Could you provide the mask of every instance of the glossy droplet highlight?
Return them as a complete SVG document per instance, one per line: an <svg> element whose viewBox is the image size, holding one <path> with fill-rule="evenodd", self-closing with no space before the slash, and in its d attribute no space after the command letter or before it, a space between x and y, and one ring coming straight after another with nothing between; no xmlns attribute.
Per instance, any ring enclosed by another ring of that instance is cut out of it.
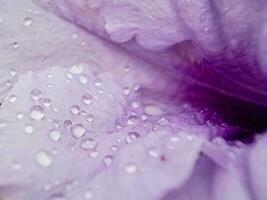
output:
<svg viewBox="0 0 267 200"><path fill-rule="evenodd" d="M34 101L38 101L41 97L42 94L40 90L36 89L35 89L31 91L31 97Z"/></svg>
<svg viewBox="0 0 267 200"><path fill-rule="evenodd" d="M72 135L77 138L79 138L83 136L85 132L85 127L81 124L77 124L73 126L72 129Z"/></svg>
<svg viewBox="0 0 267 200"><path fill-rule="evenodd" d="M32 25L32 21L33 22L31 18L28 17L24 19L24 23L23 21L24 26L28 27Z"/></svg>
<svg viewBox="0 0 267 200"><path fill-rule="evenodd" d="M92 103L93 97L93 96L87 93L83 95L82 98L82 102L87 105L90 105Z"/></svg>
<svg viewBox="0 0 267 200"><path fill-rule="evenodd" d="M61 137L61 134L59 130L53 130L49 131L49 137L52 141L56 142L60 142L59 141Z"/></svg>
<svg viewBox="0 0 267 200"><path fill-rule="evenodd" d="M80 107L77 105L72 105L70 108L70 112L74 115L78 115L80 112Z"/></svg>
<svg viewBox="0 0 267 200"><path fill-rule="evenodd" d="M139 133L135 132L129 132L127 136L126 137L126 141L128 144L133 142L140 136Z"/></svg>
<svg viewBox="0 0 267 200"><path fill-rule="evenodd" d="M33 126L30 125L26 125L24 128L24 132L27 134L29 134L33 133L34 129Z"/></svg>
<svg viewBox="0 0 267 200"><path fill-rule="evenodd" d="M52 159L49 154L45 151L40 151L36 153L35 158L35 159L37 163L40 167L49 167L52 163Z"/></svg>
<svg viewBox="0 0 267 200"><path fill-rule="evenodd" d="M44 118L44 110L41 106L37 105L35 105L31 107L30 112L30 117L34 120L40 120Z"/></svg>
<svg viewBox="0 0 267 200"><path fill-rule="evenodd" d="M10 95L9 98L9 102L14 103L17 101L17 97L14 95Z"/></svg>
<svg viewBox="0 0 267 200"><path fill-rule="evenodd" d="M106 167L108 167L112 164L113 160L113 156L111 155L106 155L103 160L103 164L104 163Z"/></svg>

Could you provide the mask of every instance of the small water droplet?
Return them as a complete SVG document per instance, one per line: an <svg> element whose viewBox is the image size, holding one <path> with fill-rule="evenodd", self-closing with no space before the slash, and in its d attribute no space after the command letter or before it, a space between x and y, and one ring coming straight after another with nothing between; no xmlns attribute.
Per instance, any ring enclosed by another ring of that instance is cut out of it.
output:
<svg viewBox="0 0 267 200"><path fill-rule="evenodd" d="M72 129L72 135L77 138L79 138L83 136L85 132L86 131L84 126L81 124L77 124L73 126Z"/></svg>
<svg viewBox="0 0 267 200"><path fill-rule="evenodd" d="M137 171L137 167L134 163L130 163L128 164L127 164L125 168L125 172L128 174L135 174Z"/></svg>
<svg viewBox="0 0 267 200"><path fill-rule="evenodd" d="M42 105L47 108L49 108L52 104L52 102L50 98L43 98L42 101Z"/></svg>
<svg viewBox="0 0 267 200"><path fill-rule="evenodd" d="M12 43L13 48L16 49L19 47L19 43L15 41Z"/></svg>
<svg viewBox="0 0 267 200"><path fill-rule="evenodd" d="M112 145L111 149L113 150L111 151L115 151L114 152L118 150L116 149L118 149L116 145Z"/></svg>
<svg viewBox="0 0 267 200"><path fill-rule="evenodd" d="M21 119L23 119L24 115L21 113L17 113L16 118L20 120Z"/></svg>
<svg viewBox="0 0 267 200"><path fill-rule="evenodd" d="M139 103L135 101L134 100L131 104L131 107L135 109L137 109L139 107Z"/></svg>
<svg viewBox="0 0 267 200"><path fill-rule="evenodd" d="M138 122L138 117L134 115L130 116L129 115L127 122L128 125L133 126L131 125L136 125Z"/></svg>
<svg viewBox="0 0 267 200"><path fill-rule="evenodd" d="M160 150L156 147L149 147L147 153L148 151L148 155L151 157L155 158L159 158L160 156Z"/></svg>
<svg viewBox="0 0 267 200"><path fill-rule="evenodd" d="M106 155L103 160L103 161L106 167L107 166L108 167L112 164L113 160L113 156L111 155Z"/></svg>
<svg viewBox="0 0 267 200"><path fill-rule="evenodd" d="M128 144L133 142L134 141L139 137L140 137L139 133L135 132L129 132L127 136L126 137L126 141Z"/></svg>
<svg viewBox="0 0 267 200"><path fill-rule="evenodd" d="M92 103L93 97L92 95L87 93L88 94L84 94L82 97L82 102L87 105L90 105Z"/></svg>
<svg viewBox="0 0 267 200"><path fill-rule="evenodd" d="M144 112L149 115L159 115L163 114L163 112L161 108L157 106L153 105L150 105L145 107Z"/></svg>
<svg viewBox="0 0 267 200"><path fill-rule="evenodd" d="M82 141L80 146L82 146L80 147L86 150L93 149L97 146L97 142L92 138L87 138Z"/></svg>
<svg viewBox="0 0 267 200"><path fill-rule="evenodd" d="M48 84L47 85L48 88L52 88L53 86L54 85L50 83Z"/></svg>
<svg viewBox="0 0 267 200"><path fill-rule="evenodd" d="M40 167L49 167L52 163L52 159L49 154L45 151L44 151L40 150L42 151L37 152L35 156L35 159L37 163Z"/></svg>
<svg viewBox="0 0 267 200"><path fill-rule="evenodd" d="M6 120L2 119L0 119L0 128L4 128L7 124Z"/></svg>
<svg viewBox="0 0 267 200"><path fill-rule="evenodd" d="M74 65L73 66L69 68L69 72L73 74L80 74L84 72L84 70L85 64L81 63L82 64Z"/></svg>
<svg viewBox="0 0 267 200"><path fill-rule="evenodd" d="M44 111L42 107L38 105L35 105L31 107L30 113L30 117L34 120L40 120L44 118Z"/></svg>
<svg viewBox="0 0 267 200"><path fill-rule="evenodd" d="M16 70L12 69L10 71L10 75L14 77L14 75L15 77L17 73Z"/></svg>
<svg viewBox="0 0 267 200"><path fill-rule="evenodd" d="M126 95L126 96L130 94L130 89L127 87L125 87L123 91L124 95Z"/></svg>
<svg viewBox="0 0 267 200"><path fill-rule="evenodd" d="M24 19L24 23L23 21L24 26L28 27L33 24L31 23L33 22L31 18L27 17Z"/></svg>
<svg viewBox="0 0 267 200"><path fill-rule="evenodd" d="M98 152L96 150L92 150L91 152L90 150L89 156L92 158L96 158L98 156Z"/></svg>
<svg viewBox="0 0 267 200"><path fill-rule="evenodd" d="M76 40L78 38L78 34L74 33L73 32L71 36L72 38L72 39Z"/></svg>
<svg viewBox="0 0 267 200"><path fill-rule="evenodd" d="M79 81L83 84L86 84L88 82L88 78L84 75L82 75L79 77Z"/></svg>
<svg viewBox="0 0 267 200"><path fill-rule="evenodd" d="M33 133L34 129L33 126L30 125L26 125L24 128L24 132L27 134L29 134Z"/></svg>
<svg viewBox="0 0 267 200"><path fill-rule="evenodd" d="M72 105L70 108L70 112L74 115L78 115L80 112L80 107L77 105Z"/></svg>
<svg viewBox="0 0 267 200"><path fill-rule="evenodd" d="M31 98L35 101L37 101L41 98L42 92L41 91L37 89L33 89L30 94L31 94Z"/></svg>
<svg viewBox="0 0 267 200"><path fill-rule="evenodd" d="M52 141L56 142L60 142L59 141L61 137L61 134L59 130L51 130L49 133L49 137Z"/></svg>
<svg viewBox="0 0 267 200"><path fill-rule="evenodd" d="M66 128L70 128L72 125L72 121L70 120L65 120L63 123Z"/></svg>
<svg viewBox="0 0 267 200"><path fill-rule="evenodd" d="M94 117L94 116L90 114L86 117L86 120L91 123L92 121L93 123Z"/></svg>
<svg viewBox="0 0 267 200"><path fill-rule="evenodd" d="M10 95L9 98L9 102L14 103L17 101L17 97L14 95Z"/></svg>

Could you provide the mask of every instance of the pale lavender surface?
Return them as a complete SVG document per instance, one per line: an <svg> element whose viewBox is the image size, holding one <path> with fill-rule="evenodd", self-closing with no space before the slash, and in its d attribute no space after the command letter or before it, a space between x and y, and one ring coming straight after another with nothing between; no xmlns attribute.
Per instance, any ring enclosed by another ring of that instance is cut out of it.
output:
<svg viewBox="0 0 267 200"><path fill-rule="evenodd" d="M123 0L38 0L33 2L29 0L0 0L0 94L2 103L0 113L0 200L84 200L88 199L133 200L152 200L156 199L175 200L265 200L267 196L267 177L265 172L267 165L267 142L266 135L259 136L252 142L244 144L240 141L228 142L221 138L233 134L242 127L234 126L226 122L212 110L199 110L194 103L204 104L201 94L209 100L210 96L197 86L203 86L210 91L220 91L223 95L245 100L256 105L267 106L266 75L266 5L264 1L238 0L213 1ZM190 98L192 93L195 99Z"/></svg>

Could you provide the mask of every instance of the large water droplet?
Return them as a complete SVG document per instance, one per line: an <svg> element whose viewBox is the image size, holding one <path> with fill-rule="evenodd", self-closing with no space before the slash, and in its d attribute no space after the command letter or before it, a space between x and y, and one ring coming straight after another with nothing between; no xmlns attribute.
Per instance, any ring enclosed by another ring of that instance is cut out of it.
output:
<svg viewBox="0 0 267 200"><path fill-rule="evenodd" d="M49 167L52 163L52 159L49 154L45 151L40 151L36 153L35 158L35 159L37 163L40 167Z"/></svg>
<svg viewBox="0 0 267 200"><path fill-rule="evenodd" d="M83 136L85 132L86 131L84 126L81 124L77 124L73 126L72 129L72 135L77 138L79 138Z"/></svg>
<svg viewBox="0 0 267 200"><path fill-rule="evenodd" d="M103 161L106 167L107 166L108 167L112 164L113 160L113 156L111 155L106 155L103 160Z"/></svg>
<svg viewBox="0 0 267 200"><path fill-rule="evenodd" d="M59 141L61 137L61 132L60 134L59 130L51 130L49 133L49 137L52 141L56 142L60 142Z"/></svg>
<svg viewBox="0 0 267 200"><path fill-rule="evenodd" d="M36 101L38 101L41 97L42 94L40 90L37 89L33 89L31 92L31 98Z"/></svg>
<svg viewBox="0 0 267 200"><path fill-rule="evenodd" d="M35 105L31 107L30 113L30 117L34 120L39 120L43 119L44 115L44 110L41 106L37 105Z"/></svg>
<svg viewBox="0 0 267 200"><path fill-rule="evenodd" d="M97 146L97 142L92 138L87 138L82 141L80 146L82 146L80 147L86 150L93 149Z"/></svg>

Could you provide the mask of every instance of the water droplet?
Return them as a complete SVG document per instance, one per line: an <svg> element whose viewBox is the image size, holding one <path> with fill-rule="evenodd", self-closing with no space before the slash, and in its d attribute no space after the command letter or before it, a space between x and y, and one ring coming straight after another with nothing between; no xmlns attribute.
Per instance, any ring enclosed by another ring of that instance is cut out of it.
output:
<svg viewBox="0 0 267 200"><path fill-rule="evenodd" d="M26 19L25 17L23 24L25 25L23 26L29 27L32 23L32 19L28 17Z"/></svg>
<svg viewBox="0 0 267 200"><path fill-rule="evenodd" d="M69 72L73 74L80 74L84 72L84 70L85 64L81 63L82 64L74 65L73 66L69 68Z"/></svg>
<svg viewBox="0 0 267 200"><path fill-rule="evenodd" d="M17 73L16 70L12 69L10 71L10 75L12 76L16 76Z"/></svg>
<svg viewBox="0 0 267 200"><path fill-rule="evenodd" d="M180 142L181 140L180 136L179 135L175 135L170 137L170 141L176 143L176 142Z"/></svg>
<svg viewBox="0 0 267 200"><path fill-rule="evenodd" d="M151 157L155 158L159 158L160 156L160 150L156 147L149 147L147 153L148 151L148 155Z"/></svg>
<svg viewBox="0 0 267 200"><path fill-rule="evenodd" d="M49 154L45 151L40 151L36 153L35 158L35 159L37 163L40 167L49 167L52 163L52 159Z"/></svg>
<svg viewBox="0 0 267 200"><path fill-rule="evenodd" d="M85 127L81 124L76 124L76 126L75 124L73 128L72 126L72 135L77 138L79 138L83 136L85 132Z"/></svg>
<svg viewBox="0 0 267 200"><path fill-rule="evenodd" d="M92 150L91 152L90 150L89 156L92 158L96 158L98 156L98 152L96 150Z"/></svg>
<svg viewBox="0 0 267 200"><path fill-rule="evenodd" d="M17 97L14 95L10 95L9 98L9 102L14 103L17 101Z"/></svg>
<svg viewBox="0 0 267 200"><path fill-rule="evenodd" d="M65 74L68 79L72 79L73 77L73 75L71 73L67 72Z"/></svg>
<svg viewBox="0 0 267 200"><path fill-rule="evenodd" d="M0 119L0 128L4 128L7 124L5 120L4 119Z"/></svg>
<svg viewBox="0 0 267 200"><path fill-rule="evenodd" d="M13 48L16 49L19 47L19 43L15 41L12 43Z"/></svg>
<svg viewBox="0 0 267 200"><path fill-rule="evenodd" d="M127 124L131 126L132 125L136 125L138 123L138 119L137 116L131 115L133 116L129 116L127 122Z"/></svg>
<svg viewBox="0 0 267 200"><path fill-rule="evenodd" d="M16 118L20 120L21 119L23 119L24 115L21 113L17 113Z"/></svg>
<svg viewBox="0 0 267 200"><path fill-rule="evenodd" d="M84 94L82 97L82 102L87 105L90 105L92 103L93 97L92 95L87 93L88 94Z"/></svg>
<svg viewBox="0 0 267 200"><path fill-rule="evenodd" d="M169 124L169 122L166 118L162 117L164 118L160 118L157 123L161 126L168 126Z"/></svg>
<svg viewBox="0 0 267 200"><path fill-rule="evenodd" d="M116 145L112 145L111 149L113 150L111 151L115 151L114 152L118 150L116 149L118 149Z"/></svg>
<svg viewBox="0 0 267 200"><path fill-rule="evenodd" d="M136 132L129 132L127 136L126 137L126 141L128 144L131 143L137 139L140 135Z"/></svg>
<svg viewBox="0 0 267 200"><path fill-rule="evenodd" d="M52 103L51 99L47 98L43 98L42 101L42 105L47 108L49 108L52 104Z"/></svg>
<svg viewBox="0 0 267 200"><path fill-rule="evenodd" d="M128 174L135 174L137 171L137 167L134 163L130 163L128 164L127 164L125 168L125 172Z"/></svg>
<svg viewBox="0 0 267 200"><path fill-rule="evenodd" d="M80 112L80 107L77 105L72 105L70 108L70 112L74 115L78 115Z"/></svg>
<svg viewBox="0 0 267 200"><path fill-rule="evenodd" d="M80 147L86 150L93 149L97 146L97 142L93 139L91 138L87 138L82 141L80 146L82 146Z"/></svg>
<svg viewBox="0 0 267 200"><path fill-rule="evenodd" d="M125 87L123 91L124 95L126 95L126 96L130 94L130 89L127 87Z"/></svg>
<svg viewBox="0 0 267 200"><path fill-rule="evenodd" d="M30 113L30 117L34 120L39 120L43 119L44 115L44 111L42 107L38 105L35 105L31 107Z"/></svg>
<svg viewBox="0 0 267 200"><path fill-rule="evenodd" d="M15 172L16 171L20 170L22 166L21 163L20 163L16 161L12 163L12 168Z"/></svg>
<svg viewBox="0 0 267 200"><path fill-rule="evenodd" d="M34 129L33 126L30 125L26 125L24 128L24 132L27 134L29 134L33 133Z"/></svg>
<svg viewBox="0 0 267 200"><path fill-rule="evenodd" d="M42 94L40 90L36 89L33 89L30 94L31 94L31 98L36 101L38 101L41 97Z"/></svg>
<svg viewBox="0 0 267 200"><path fill-rule="evenodd" d="M72 125L72 121L70 120L65 120L64 123L63 123L66 128L70 128Z"/></svg>
<svg viewBox="0 0 267 200"><path fill-rule="evenodd" d="M50 83L48 84L47 85L48 88L52 88L53 86L54 85Z"/></svg>
<svg viewBox="0 0 267 200"><path fill-rule="evenodd" d="M59 141L61 137L61 133L57 130L51 130L49 133L49 137L52 141L56 142L60 142Z"/></svg>
<svg viewBox="0 0 267 200"><path fill-rule="evenodd" d="M91 123L94 119L94 116L90 114L86 117L86 120Z"/></svg>
<svg viewBox="0 0 267 200"><path fill-rule="evenodd" d="M88 78L84 75L82 75L79 77L79 81L83 84L86 84L88 82Z"/></svg>
<svg viewBox="0 0 267 200"><path fill-rule="evenodd" d="M139 103L135 101L134 100L131 104L131 107L135 109L137 109L139 107Z"/></svg>
<svg viewBox="0 0 267 200"><path fill-rule="evenodd" d="M113 156L111 155L106 155L103 160L103 161L106 167L107 166L108 167L112 164L113 160Z"/></svg>

